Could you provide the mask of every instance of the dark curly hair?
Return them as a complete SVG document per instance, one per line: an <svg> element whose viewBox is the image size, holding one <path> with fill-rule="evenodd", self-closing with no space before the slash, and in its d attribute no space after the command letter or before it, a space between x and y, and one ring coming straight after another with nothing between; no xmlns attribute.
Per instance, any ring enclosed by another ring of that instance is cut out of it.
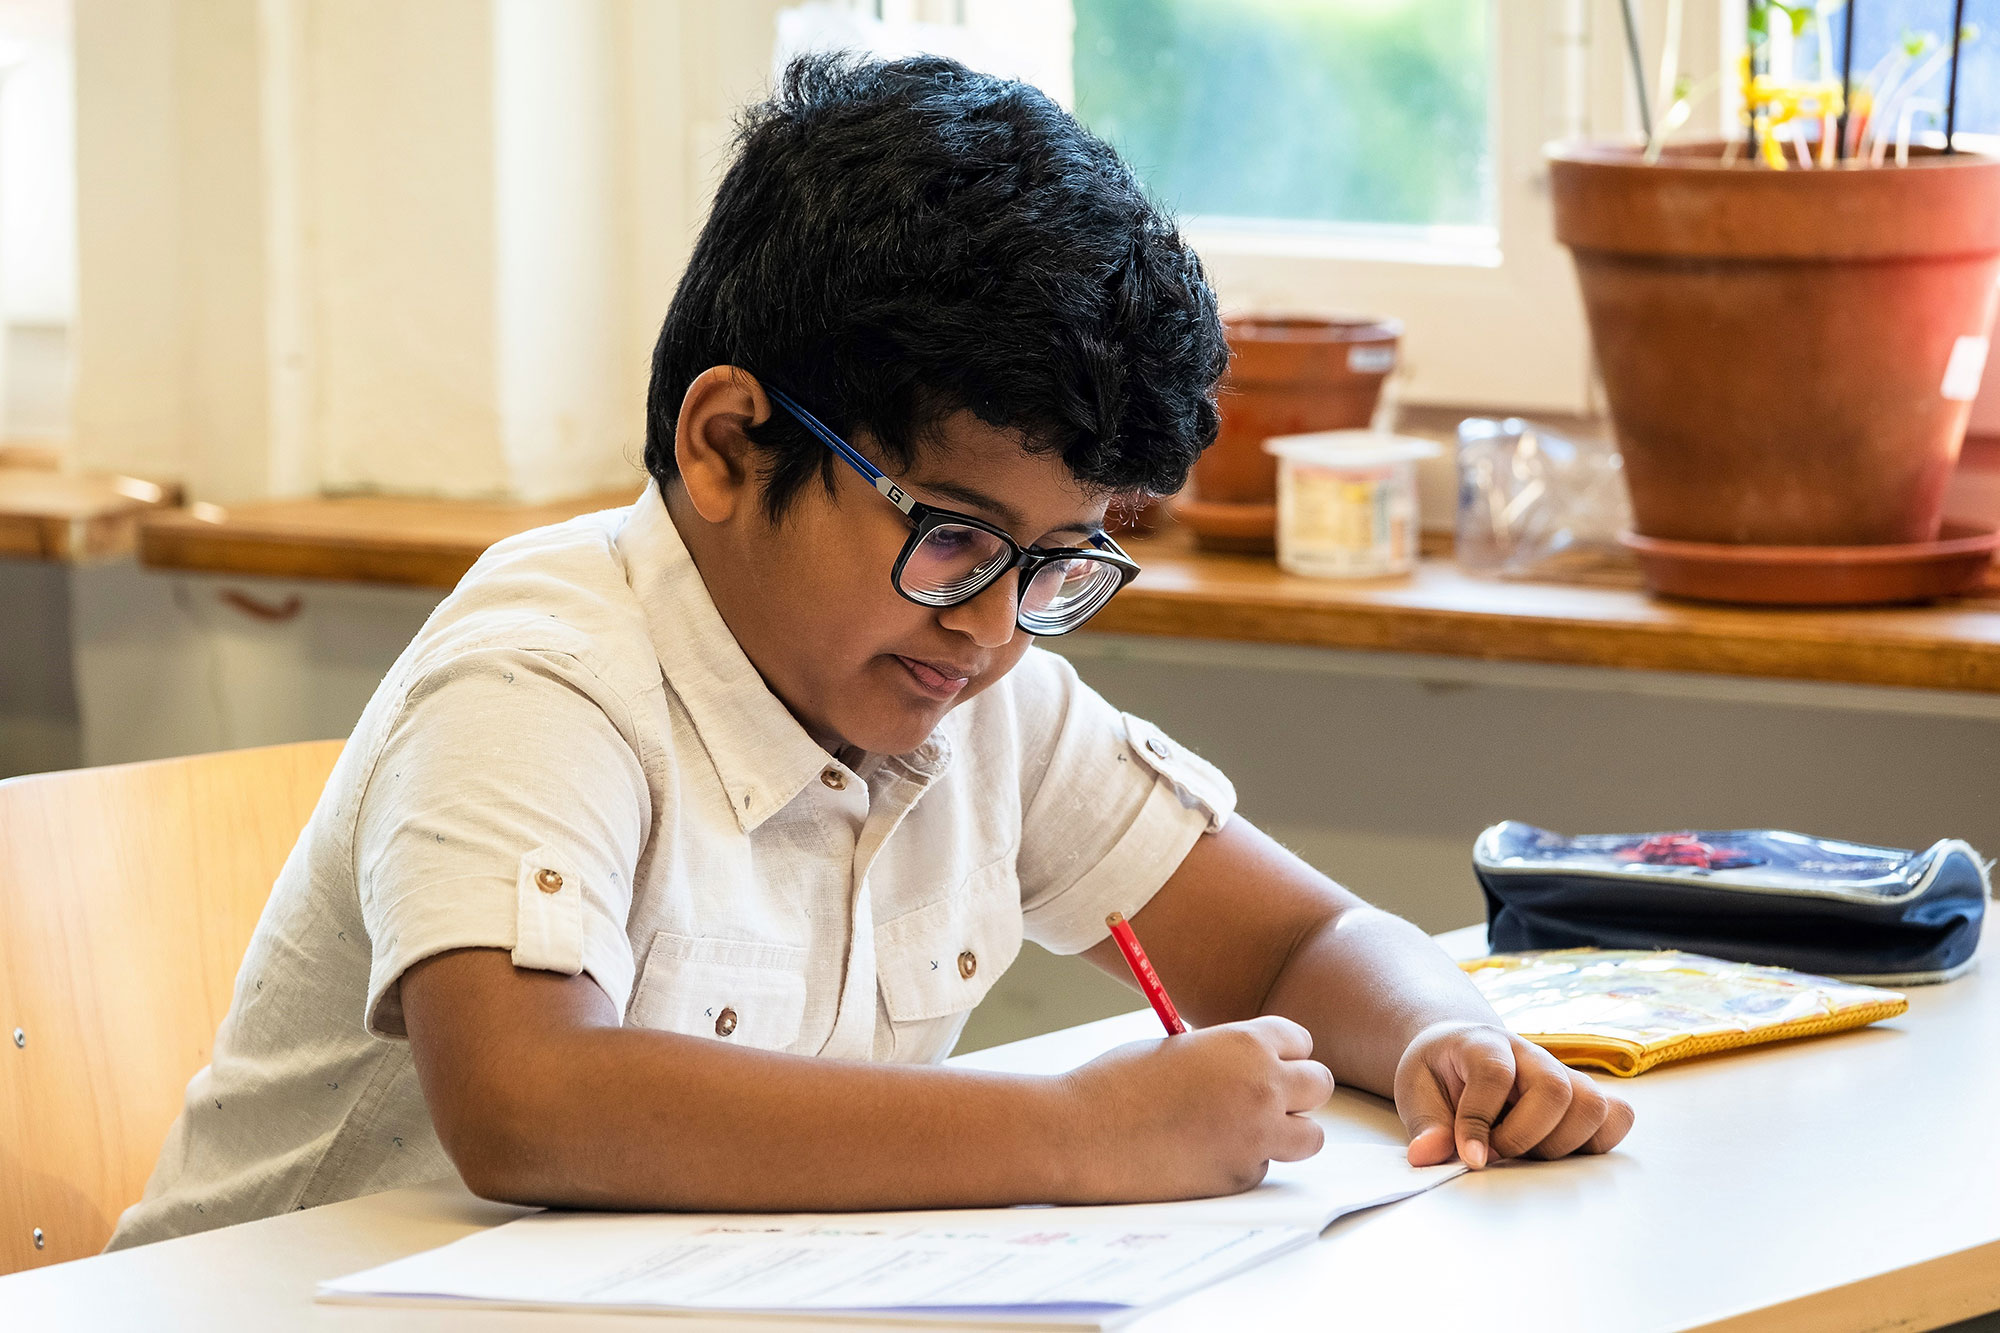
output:
<svg viewBox="0 0 2000 1333"><path fill-rule="evenodd" d="M791 62L776 95L743 115L731 164L668 311L654 354L648 400L645 465L663 485L678 474L672 443L682 400L692 379L713 365L737 365L791 394L842 435L866 432L891 471L907 468L936 424L961 408L997 428L1019 430L1029 451L1057 453L1083 486L1121 498L1175 492L1218 428L1214 394L1228 357L1215 297L1199 260L1114 151L1038 90L931 55L879 63L846 55L808 55ZM835 457L781 411L749 433L766 457L766 514L776 523L815 471L831 489Z"/></svg>

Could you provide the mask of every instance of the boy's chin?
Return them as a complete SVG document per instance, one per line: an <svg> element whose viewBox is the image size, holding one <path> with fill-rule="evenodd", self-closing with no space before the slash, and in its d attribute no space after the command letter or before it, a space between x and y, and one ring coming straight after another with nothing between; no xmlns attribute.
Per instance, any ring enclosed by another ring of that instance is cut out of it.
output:
<svg viewBox="0 0 2000 1333"><path fill-rule="evenodd" d="M917 749L928 739L950 707L946 704L909 701L900 701L893 711L885 708L864 718L853 719L849 726L841 728L841 733L849 743L866 752L878 754L903 754Z"/></svg>

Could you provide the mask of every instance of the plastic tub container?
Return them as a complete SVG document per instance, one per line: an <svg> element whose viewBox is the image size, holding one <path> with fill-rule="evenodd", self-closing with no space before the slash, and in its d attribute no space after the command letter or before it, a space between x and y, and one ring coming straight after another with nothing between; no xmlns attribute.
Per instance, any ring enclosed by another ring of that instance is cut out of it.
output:
<svg viewBox="0 0 2000 1333"><path fill-rule="evenodd" d="M1367 430L1341 430L1270 438L1263 447L1278 459L1278 564L1287 571L1308 576L1359 579L1406 575L1415 568L1418 552L1416 461L1440 455L1442 447L1434 441Z"/></svg>

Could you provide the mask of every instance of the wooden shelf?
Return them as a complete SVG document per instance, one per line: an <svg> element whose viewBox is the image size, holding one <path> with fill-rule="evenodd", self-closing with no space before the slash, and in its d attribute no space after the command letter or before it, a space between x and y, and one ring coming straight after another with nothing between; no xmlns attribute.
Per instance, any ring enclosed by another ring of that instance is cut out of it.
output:
<svg viewBox="0 0 2000 1333"><path fill-rule="evenodd" d="M154 568L281 577L310 578L446 589L453 587L488 546L516 533L602 509L629 506L637 487L545 504L424 500L384 497L344 497L264 502L224 508L206 504L150 517L142 526L139 547L141 563Z"/></svg>
<svg viewBox="0 0 2000 1333"><path fill-rule="evenodd" d="M0 465L0 556L58 562L72 562L123 555L134 549L141 515L177 501L177 489L115 474L63 472L30 459L26 465Z"/></svg>
<svg viewBox="0 0 2000 1333"><path fill-rule="evenodd" d="M1646 596L1630 571L1596 576L1591 586L1486 581L1467 576L1433 555L1410 580L1351 584L1287 575L1268 559L1197 552L1185 532L1173 530L1125 543L1145 572L1092 622L1092 631L1460 656L1482 659L2000 692L2000 591L1926 608L1847 610L1753 610L1671 603ZM537 506L363 498L306 500L157 514L142 523L141 559L155 568L348 580L448 589L490 543L525 528L631 502L629 491Z"/></svg>
<svg viewBox="0 0 2000 1333"><path fill-rule="evenodd" d="M1426 558L1411 579L1354 584L1287 575L1268 559L1199 553L1184 532L1124 542L1145 572L1092 621L1092 628L1112 632L1450 655L1485 659L2000 692L2000 596L1992 593L1929 607L1822 610L1747 609L1672 602L1647 596L1633 570L1611 586L1531 583L1484 580L1466 575L1447 559Z"/></svg>

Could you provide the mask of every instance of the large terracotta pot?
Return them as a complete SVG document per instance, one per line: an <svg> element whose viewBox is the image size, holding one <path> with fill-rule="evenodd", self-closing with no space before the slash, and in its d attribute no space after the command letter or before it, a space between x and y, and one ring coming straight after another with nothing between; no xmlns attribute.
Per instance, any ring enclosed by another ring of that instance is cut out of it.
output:
<svg viewBox="0 0 2000 1333"><path fill-rule="evenodd" d="M2000 259L2000 160L1966 153L1914 155L1909 166L1774 170L1759 164L1724 164L1719 144L1690 144L1649 166L1632 147L1563 144L1550 149L1557 238L1571 249L1641 534L1677 540L1766 545L1858 545L1934 541L1978 376L1976 361L1994 318Z"/></svg>
<svg viewBox="0 0 2000 1333"><path fill-rule="evenodd" d="M1392 320L1246 316L1225 321L1232 356L1218 399L1221 418L1217 440L1195 464L1191 486L1170 505L1175 516L1194 531L1199 544L1207 548L1270 553L1275 550L1277 460L1262 449L1265 439L1286 434L1368 426L1385 378L1394 368L1401 325Z"/></svg>

